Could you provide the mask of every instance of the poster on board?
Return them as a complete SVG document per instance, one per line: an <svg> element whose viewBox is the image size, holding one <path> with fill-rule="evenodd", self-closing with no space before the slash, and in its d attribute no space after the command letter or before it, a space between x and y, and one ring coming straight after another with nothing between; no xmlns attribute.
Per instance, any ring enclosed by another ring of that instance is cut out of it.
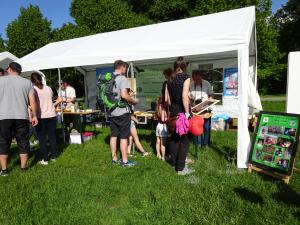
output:
<svg viewBox="0 0 300 225"><path fill-rule="evenodd" d="M224 71L224 97L234 97L238 96L238 68L225 68Z"/></svg>
<svg viewBox="0 0 300 225"><path fill-rule="evenodd" d="M281 174L290 176L293 169L295 156L297 151L299 137L300 119L300 115L294 114L281 113L269 112L262 111L260 113L253 142L252 145L249 162L254 165L270 172L276 172Z"/></svg>

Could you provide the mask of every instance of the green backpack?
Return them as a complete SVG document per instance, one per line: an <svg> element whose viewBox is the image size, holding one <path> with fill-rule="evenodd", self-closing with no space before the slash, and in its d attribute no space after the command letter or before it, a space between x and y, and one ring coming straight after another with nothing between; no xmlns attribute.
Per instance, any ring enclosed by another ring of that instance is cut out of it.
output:
<svg viewBox="0 0 300 225"><path fill-rule="evenodd" d="M124 108L128 105L120 98L117 98L118 94L114 92L113 91L116 86L116 82L115 80L118 75L114 75L113 73L107 72L107 73L99 75L98 83L99 93L99 98L105 106L109 108L109 109L113 109L118 107L120 108Z"/></svg>

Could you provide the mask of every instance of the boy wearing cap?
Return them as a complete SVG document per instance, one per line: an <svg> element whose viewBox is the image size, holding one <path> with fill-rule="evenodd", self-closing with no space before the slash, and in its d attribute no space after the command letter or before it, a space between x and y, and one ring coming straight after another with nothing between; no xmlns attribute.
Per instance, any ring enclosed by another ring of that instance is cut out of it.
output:
<svg viewBox="0 0 300 225"><path fill-rule="evenodd" d="M8 176L7 161L12 138L12 132L16 138L21 164L21 170L25 171L27 168L28 154L30 150L29 139L29 121L28 106L30 106L32 110L32 115L31 122L33 126L36 126L38 122L36 115L36 105L34 93L31 82L28 80L20 76L22 70L21 65L15 62L12 62L7 69L9 75L5 76L0 79L0 161L1 169L0 176Z"/></svg>

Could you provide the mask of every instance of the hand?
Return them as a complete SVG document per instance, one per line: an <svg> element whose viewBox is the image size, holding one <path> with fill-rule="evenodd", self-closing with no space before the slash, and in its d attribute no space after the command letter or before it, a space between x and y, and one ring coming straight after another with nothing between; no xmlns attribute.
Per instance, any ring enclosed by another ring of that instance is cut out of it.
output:
<svg viewBox="0 0 300 225"><path fill-rule="evenodd" d="M38 120L36 116L34 117L32 117L30 123L31 121L31 125L34 127L38 124Z"/></svg>
<svg viewBox="0 0 300 225"><path fill-rule="evenodd" d="M192 118L191 117L190 113L185 113L185 115L186 119Z"/></svg>

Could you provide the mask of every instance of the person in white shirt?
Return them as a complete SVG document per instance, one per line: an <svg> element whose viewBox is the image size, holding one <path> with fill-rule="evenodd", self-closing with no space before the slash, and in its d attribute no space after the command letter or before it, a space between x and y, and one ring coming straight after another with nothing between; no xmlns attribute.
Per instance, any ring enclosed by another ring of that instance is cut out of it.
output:
<svg viewBox="0 0 300 225"><path fill-rule="evenodd" d="M60 98L61 97L61 102L65 103L66 107L67 108L68 108L75 103L76 99L76 92L74 88L66 81L62 81L61 86L61 92L62 93L58 92Z"/></svg>
<svg viewBox="0 0 300 225"><path fill-rule="evenodd" d="M212 99L214 94L212 88L211 84L206 80L204 78L204 72L200 70L194 70L192 74L192 80L190 84L190 91L189 93L191 105L193 106L202 102ZM204 133L200 136L196 138L196 142L199 147L207 148L210 144L211 119L212 118L207 118L205 119L204 120Z"/></svg>
<svg viewBox="0 0 300 225"><path fill-rule="evenodd" d="M207 81L208 80L203 79L203 72L199 70L194 70L192 74L192 80L190 84L190 96L191 104L194 105L195 105L208 100L213 98L213 92L211 84Z"/></svg>

